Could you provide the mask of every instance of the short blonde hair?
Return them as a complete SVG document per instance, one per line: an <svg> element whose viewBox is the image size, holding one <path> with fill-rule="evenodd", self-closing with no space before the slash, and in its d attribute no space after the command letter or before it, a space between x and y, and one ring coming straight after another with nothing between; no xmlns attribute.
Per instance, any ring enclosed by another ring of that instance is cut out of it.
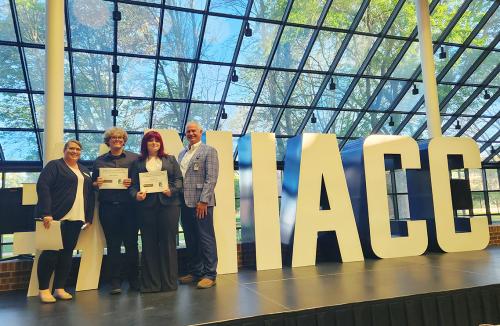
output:
<svg viewBox="0 0 500 326"><path fill-rule="evenodd" d="M128 139L128 135L126 131L122 128L117 127L113 127L106 130L106 132L104 134L104 142L109 148L109 143L110 139L114 136L122 137L124 141L124 145L126 143Z"/></svg>
<svg viewBox="0 0 500 326"><path fill-rule="evenodd" d="M64 150L66 150L69 146L70 143L74 143L78 145L82 151L83 147L79 141L75 139L71 139L67 141L64 146Z"/></svg>

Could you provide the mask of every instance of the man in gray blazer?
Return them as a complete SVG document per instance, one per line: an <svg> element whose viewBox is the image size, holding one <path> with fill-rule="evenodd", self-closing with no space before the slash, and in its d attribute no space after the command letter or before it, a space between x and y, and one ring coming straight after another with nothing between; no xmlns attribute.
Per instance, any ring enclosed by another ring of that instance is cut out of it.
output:
<svg viewBox="0 0 500 326"><path fill-rule="evenodd" d="M202 127L196 122L189 122L186 126L186 137L190 144L180 152L178 159L184 179L184 203L181 213L181 221L184 232L188 256L188 270L189 274L179 278L180 284L186 284L197 281L197 287L203 289L209 288L215 285L216 280L217 256L216 242L213 221L213 211L215 204L214 189L217 181L219 168L217 151L211 146L201 143Z"/></svg>

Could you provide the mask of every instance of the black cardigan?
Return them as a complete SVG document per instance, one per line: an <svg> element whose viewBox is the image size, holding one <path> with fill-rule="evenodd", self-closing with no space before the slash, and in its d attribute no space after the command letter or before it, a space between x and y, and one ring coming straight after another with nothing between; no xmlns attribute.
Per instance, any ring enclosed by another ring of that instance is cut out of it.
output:
<svg viewBox="0 0 500 326"><path fill-rule="evenodd" d="M62 158L50 161L43 169L38 180L36 190L37 188L38 202L36 208L36 217L41 218L48 216L52 216L54 220L60 220L69 212L73 205L76 195L78 183L78 179L74 172L69 168ZM83 192L84 202L85 221L92 224L94 207L94 193L92 185L92 181L89 170L78 162L78 167L84 178Z"/></svg>

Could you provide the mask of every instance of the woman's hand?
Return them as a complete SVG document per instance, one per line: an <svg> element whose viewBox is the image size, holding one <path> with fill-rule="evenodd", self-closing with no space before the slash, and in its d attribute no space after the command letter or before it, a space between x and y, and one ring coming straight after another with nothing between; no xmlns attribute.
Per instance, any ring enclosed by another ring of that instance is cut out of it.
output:
<svg viewBox="0 0 500 326"><path fill-rule="evenodd" d="M47 216L43 217L43 224L46 229L49 229L50 228L50 224L53 220L53 217L51 216Z"/></svg>
<svg viewBox="0 0 500 326"><path fill-rule="evenodd" d="M132 182L131 179L132 178L127 178L123 180L123 186L127 188L129 188L130 187Z"/></svg>
<svg viewBox="0 0 500 326"><path fill-rule="evenodd" d="M162 192L165 196L170 197L172 194L169 188L168 188Z"/></svg>
<svg viewBox="0 0 500 326"><path fill-rule="evenodd" d="M136 200L139 201L143 201L146 197L146 192L141 191L137 193L136 196Z"/></svg>
<svg viewBox="0 0 500 326"><path fill-rule="evenodd" d="M103 184L104 179L101 177L97 177L96 181L94 182L94 186L97 186L98 188L102 188L101 187Z"/></svg>

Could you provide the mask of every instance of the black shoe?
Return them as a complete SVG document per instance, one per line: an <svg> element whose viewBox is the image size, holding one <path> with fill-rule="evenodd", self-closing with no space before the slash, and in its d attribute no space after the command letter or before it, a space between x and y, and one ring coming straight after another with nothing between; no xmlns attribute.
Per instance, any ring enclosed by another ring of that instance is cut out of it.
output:
<svg viewBox="0 0 500 326"><path fill-rule="evenodd" d="M117 281L118 280L113 280L111 283L111 289L109 293L112 295L120 294L121 292L121 282Z"/></svg>
<svg viewBox="0 0 500 326"><path fill-rule="evenodd" d="M132 280L129 280L129 290L132 291L140 291L140 284L138 280L136 279Z"/></svg>

